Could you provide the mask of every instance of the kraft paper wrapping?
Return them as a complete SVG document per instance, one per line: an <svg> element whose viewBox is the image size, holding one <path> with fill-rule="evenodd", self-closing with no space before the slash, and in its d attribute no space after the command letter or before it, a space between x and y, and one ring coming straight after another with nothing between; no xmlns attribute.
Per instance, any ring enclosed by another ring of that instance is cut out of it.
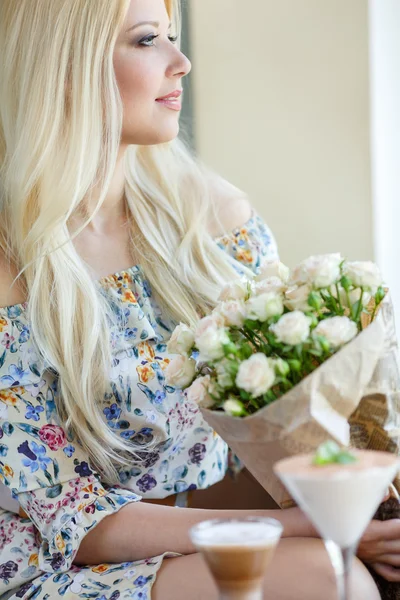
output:
<svg viewBox="0 0 400 600"><path fill-rule="evenodd" d="M400 454L400 377L398 349L393 307L388 295L383 303L377 318L371 325L365 324L367 328L363 333L367 332L373 328L376 322L380 321L386 332L384 351L377 364L371 379L358 406L349 419L351 434L351 445L358 448L380 450ZM394 483L398 493L400 490L400 478L398 477Z"/></svg>
<svg viewBox="0 0 400 600"><path fill-rule="evenodd" d="M375 319L351 342L344 347L280 399L250 416L243 418L232 417L221 412L202 409L203 417L228 444L258 481L282 508L290 506L294 503L273 472L273 464L283 458L300 453L313 451L323 442L333 438L345 446L353 445L362 448L376 448L398 452L400 439L399 421L400 393L400 379L397 361L397 345L392 302L388 293Z"/></svg>

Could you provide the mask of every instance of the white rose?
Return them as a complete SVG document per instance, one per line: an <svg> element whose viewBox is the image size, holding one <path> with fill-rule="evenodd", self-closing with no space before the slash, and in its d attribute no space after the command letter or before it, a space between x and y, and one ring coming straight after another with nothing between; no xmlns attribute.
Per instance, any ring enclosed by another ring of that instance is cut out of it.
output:
<svg viewBox="0 0 400 600"><path fill-rule="evenodd" d="M301 262L294 270L292 276L292 283L297 284L305 284L307 283L318 289L325 288L330 286L338 281L340 277L340 265L343 259L339 253L331 254L312 256Z"/></svg>
<svg viewBox="0 0 400 600"><path fill-rule="evenodd" d="M223 408L225 412L231 416L241 417L244 413L244 407L242 403L238 400L234 399L229 399L223 404Z"/></svg>
<svg viewBox="0 0 400 600"><path fill-rule="evenodd" d="M216 368L217 378L218 385L223 388L229 388L233 386L234 382L234 377L231 373L229 369L229 361L223 360L218 364Z"/></svg>
<svg viewBox="0 0 400 600"><path fill-rule="evenodd" d="M354 290L349 291L349 300L345 290L342 286L338 286L339 291L339 295L340 301L343 307L349 308L355 304L359 302L362 292L360 288L352 289ZM370 293L364 290L362 298L362 306L365 307L368 305L372 297ZM336 286L332 286L330 292L335 298L339 298L338 297Z"/></svg>
<svg viewBox="0 0 400 600"><path fill-rule="evenodd" d="M289 374L290 370L289 364L287 362L280 358L270 358L269 361L271 366L275 369L275 373L279 375L280 376L285 377Z"/></svg>
<svg viewBox="0 0 400 600"><path fill-rule="evenodd" d="M169 353L174 354L186 354L190 351L194 344L195 338L194 333L189 327L182 323L175 328L175 329L170 339L167 344L167 349Z"/></svg>
<svg viewBox="0 0 400 600"><path fill-rule="evenodd" d="M197 324L195 332L195 341L200 337L207 331L210 329L223 328L224 326L224 318L215 310L212 314L201 319Z"/></svg>
<svg viewBox="0 0 400 600"><path fill-rule="evenodd" d="M322 336L326 338L332 348L336 349L349 342L358 334L358 330L356 324L346 316L336 316L324 320L320 322L313 332L313 337Z"/></svg>
<svg viewBox="0 0 400 600"><path fill-rule="evenodd" d="M254 284L253 291L254 295L259 295L264 293L268 293L283 294L287 289L286 285L280 278L272 276L274 277L269 277L265 279Z"/></svg>
<svg viewBox="0 0 400 600"><path fill-rule="evenodd" d="M301 285L303 286L292 288L287 291L285 295L284 304L289 310L293 311L297 310L298 311L307 312L312 310L310 305L308 303L308 299L310 294L312 290L309 285Z"/></svg>
<svg viewBox="0 0 400 600"><path fill-rule="evenodd" d="M250 298L246 303L247 318L251 320L258 320L264 323L268 318L282 314L284 310L282 299L280 295L273 293L266 293Z"/></svg>
<svg viewBox="0 0 400 600"><path fill-rule="evenodd" d="M372 290L375 294L377 288L382 285L383 281L379 268L375 263L368 261L357 261L353 262L346 262L344 266L344 271L347 276L352 282L354 286L366 288Z"/></svg>
<svg viewBox="0 0 400 600"><path fill-rule="evenodd" d="M275 370L266 356L260 352L252 355L249 359L242 362L236 377L236 384L239 388L244 390L256 397L260 396L269 391L269 389L273 386L275 379Z"/></svg>
<svg viewBox="0 0 400 600"><path fill-rule="evenodd" d="M224 319L224 324L229 327L229 326L242 327L244 323L246 316L246 312L244 302L239 300L232 300L225 302L221 303L218 307L218 312Z"/></svg>
<svg viewBox="0 0 400 600"><path fill-rule="evenodd" d="M199 337L196 337L196 346L200 352L201 360L208 361L216 360L222 358L224 355L223 345L230 343L230 340L225 329L215 326L214 328L210 327L205 330Z"/></svg>
<svg viewBox="0 0 400 600"><path fill-rule="evenodd" d="M168 366L165 373L168 384L174 387L185 388L191 384L194 378L196 369L196 365L195 361L184 356L180 355L173 359Z"/></svg>
<svg viewBox="0 0 400 600"><path fill-rule="evenodd" d="M244 300L248 297L249 281L244 279L239 279L228 284L223 288L218 299L219 301L238 300Z"/></svg>
<svg viewBox="0 0 400 600"><path fill-rule="evenodd" d="M188 400L204 408L209 408L215 403L208 393L210 385L210 375L207 375L197 378L192 384L186 391L186 393Z"/></svg>
<svg viewBox="0 0 400 600"><path fill-rule="evenodd" d="M311 319L299 311L293 311L282 316L278 322L270 326L270 330L274 333L278 341L285 344L294 346L305 342L310 334L310 329Z"/></svg>
<svg viewBox="0 0 400 600"><path fill-rule="evenodd" d="M290 271L288 267L278 260L274 260L270 261L265 261L262 265L259 273L256 278L256 281L260 281L268 278L275 277L279 278L282 282L287 283L290 275Z"/></svg>

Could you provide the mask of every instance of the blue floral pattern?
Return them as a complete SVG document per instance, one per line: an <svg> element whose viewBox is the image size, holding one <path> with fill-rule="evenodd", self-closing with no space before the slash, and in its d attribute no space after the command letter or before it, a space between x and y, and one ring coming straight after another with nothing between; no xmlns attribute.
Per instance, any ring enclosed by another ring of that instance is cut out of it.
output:
<svg viewBox="0 0 400 600"><path fill-rule="evenodd" d="M105 517L142 498L159 499L182 491L206 488L224 478L228 463L228 449L225 443L204 421L198 407L187 400L186 396L166 383L165 370L172 357L168 355L166 344L176 324L165 318L155 300L141 267L137 266L99 280L99 288L109 299L117 318L118 327L109 327L113 357L107 393L100 400L105 421L115 433L139 446L138 462L119 469L120 485L112 487L102 482L79 443L64 431L57 415L56 402L59 391L57 374L48 367L37 351L31 338L27 303L0 308L0 485L6 486L20 505L20 515L0 508L0 595L14 589L13 599L94 598L101 600L115 600L119 598L150 599L151 587L164 557L176 555L171 553L132 563L78 567L72 563L83 537ZM257 272L263 260L277 257L275 243L270 232L259 216L254 214L245 225L216 240L219 247L235 259L239 273L241 263ZM151 452L139 450L154 439L158 440Z"/></svg>

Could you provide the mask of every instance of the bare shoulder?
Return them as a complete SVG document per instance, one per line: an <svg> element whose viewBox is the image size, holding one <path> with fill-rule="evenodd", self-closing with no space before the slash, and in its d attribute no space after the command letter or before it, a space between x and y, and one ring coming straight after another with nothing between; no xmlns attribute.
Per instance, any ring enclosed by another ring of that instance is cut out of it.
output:
<svg viewBox="0 0 400 600"><path fill-rule="evenodd" d="M214 210L214 214L210 220L209 227L209 232L212 237L217 237L231 231L247 222L251 217L253 209L246 194L225 180L215 177L210 180L210 187Z"/></svg>
<svg viewBox="0 0 400 600"><path fill-rule="evenodd" d="M17 269L9 264L1 250L0 251L0 307L4 307L22 303L26 300L22 285L18 281L13 284L14 280L18 273Z"/></svg>

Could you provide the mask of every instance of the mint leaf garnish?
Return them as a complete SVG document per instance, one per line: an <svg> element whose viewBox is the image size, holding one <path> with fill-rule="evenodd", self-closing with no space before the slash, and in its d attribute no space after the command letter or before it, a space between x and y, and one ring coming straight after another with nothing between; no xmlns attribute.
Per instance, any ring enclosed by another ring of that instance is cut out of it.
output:
<svg viewBox="0 0 400 600"><path fill-rule="evenodd" d="M339 464L344 465L353 463L357 461L357 457L347 450L341 448L336 442L332 441L328 441L319 446L317 450L313 460L313 464L317 466L321 466L333 464Z"/></svg>

